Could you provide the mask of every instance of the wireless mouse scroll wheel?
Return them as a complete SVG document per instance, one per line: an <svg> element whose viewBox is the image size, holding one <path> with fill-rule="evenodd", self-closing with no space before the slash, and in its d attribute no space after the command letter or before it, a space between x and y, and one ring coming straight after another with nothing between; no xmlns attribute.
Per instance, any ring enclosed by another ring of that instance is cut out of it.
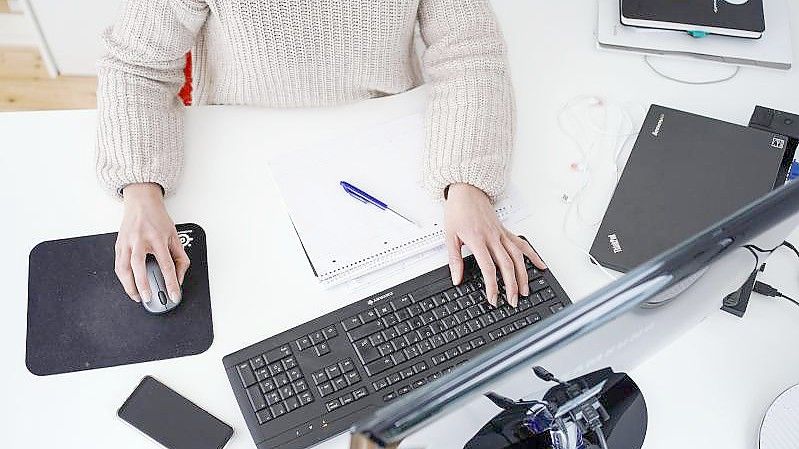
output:
<svg viewBox="0 0 799 449"><path fill-rule="evenodd" d="M158 297L161 304L165 306L167 305L167 298L166 294L162 291L159 291L158 293Z"/></svg>

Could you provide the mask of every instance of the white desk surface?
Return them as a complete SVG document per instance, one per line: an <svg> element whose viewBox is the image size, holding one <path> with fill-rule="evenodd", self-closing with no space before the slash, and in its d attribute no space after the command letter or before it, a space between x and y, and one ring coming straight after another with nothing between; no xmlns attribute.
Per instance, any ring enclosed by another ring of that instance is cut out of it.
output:
<svg viewBox="0 0 799 449"><path fill-rule="evenodd" d="M6 447L102 447L132 448L157 447L116 418L115 411L143 375L152 374L236 428L228 448L254 447L222 369L221 358L232 351L337 308L357 298L333 297L317 288L265 164L269 154L356 130L422 109L426 92L422 89L401 96L333 109L272 110L238 107L205 107L188 111L186 168L181 189L167 204L175 221L201 223L208 235L208 254L216 340L208 351L198 356L37 378L24 369L28 251L41 240L115 231L121 219L121 206L97 188L93 170L95 111L0 113L0 229L5 238L0 266L4 305L0 320L0 355L4 360L0 375L0 415ZM537 212L513 229L530 237L573 299L577 300L607 281L564 237L560 225L566 207L557 199L574 153L555 124L556 111L574 95L589 94L646 105L655 102L745 125L756 103L785 110L799 111L799 72L744 68L733 81L711 86L685 86L655 76L637 55L598 51L593 44L594 8L590 2L527 2L494 0L495 9L506 34L517 95L519 124L513 178ZM787 386L799 382L798 308L787 303L755 296L744 320L718 312L631 373L645 394L651 414L645 448L703 447L754 448L760 420L770 401ZM764 277L789 295L799 295L799 265L788 253L775 255ZM326 442L328 448L346 448L346 437ZM799 9L793 8L793 23L799 23ZM415 268L420 274L437 264Z"/></svg>

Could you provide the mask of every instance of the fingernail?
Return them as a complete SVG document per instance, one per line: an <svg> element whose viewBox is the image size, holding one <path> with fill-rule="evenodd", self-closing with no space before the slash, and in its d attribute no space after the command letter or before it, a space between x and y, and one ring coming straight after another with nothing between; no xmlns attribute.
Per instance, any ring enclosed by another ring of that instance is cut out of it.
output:
<svg viewBox="0 0 799 449"><path fill-rule="evenodd" d="M142 302L141 301L141 297L139 295L135 295L131 297L132 300L138 303Z"/></svg>
<svg viewBox="0 0 799 449"><path fill-rule="evenodd" d="M453 273L451 276L453 286L457 285L457 281Z"/></svg>
<svg viewBox="0 0 799 449"><path fill-rule="evenodd" d="M171 291L173 292L169 292L169 295L170 299L173 303L177 303L180 302L181 298L181 293L179 292Z"/></svg>
<svg viewBox="0 0 799 449"><path fill-rule="evenodd" d="M530 293L528 284L524 284L521 289L521 294L526 297L529 296Z"/></svg>
<svg viewBox="0 0 799 449"><path fill-rule="evenodd" d="M150 296L148 292L146 292L141 294L140 295L140 299L146 302L150 302Z"/></svg>
<svg viewBox="0 0 799 449"><path fill-rule="evenodd" d="M509 303L512 307L516 308L518 304L518 298L519 297L515 296L511 298L509 298Z"/></svg>

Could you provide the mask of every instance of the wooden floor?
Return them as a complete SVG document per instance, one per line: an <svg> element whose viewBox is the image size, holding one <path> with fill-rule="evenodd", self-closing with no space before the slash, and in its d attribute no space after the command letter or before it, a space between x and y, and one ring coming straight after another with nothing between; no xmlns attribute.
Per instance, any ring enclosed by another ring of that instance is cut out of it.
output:
<svg viewBox="0 0 799 449"><path fill-rule="evenodd" d="M49 77L37 49L29 48L0 47L0 111L40 110L57 109L78 109L95 107L96 77L76 77L60 76L54 79Z"/></svg>

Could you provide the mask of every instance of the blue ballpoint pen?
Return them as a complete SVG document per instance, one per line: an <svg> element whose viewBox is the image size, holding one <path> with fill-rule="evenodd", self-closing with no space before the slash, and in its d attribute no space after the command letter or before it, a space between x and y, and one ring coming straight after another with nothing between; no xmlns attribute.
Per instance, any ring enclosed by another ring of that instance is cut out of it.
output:
<svg viewBox="0 0 799 449"><path fill-rule="evenodd" d="M351 196L366 204L371 204L382 210L388 210L407 221L419 227L419 225L391 208L385 203L372 196L351 184L345 181L340 181L340 184L345 191Z"/></svg>

